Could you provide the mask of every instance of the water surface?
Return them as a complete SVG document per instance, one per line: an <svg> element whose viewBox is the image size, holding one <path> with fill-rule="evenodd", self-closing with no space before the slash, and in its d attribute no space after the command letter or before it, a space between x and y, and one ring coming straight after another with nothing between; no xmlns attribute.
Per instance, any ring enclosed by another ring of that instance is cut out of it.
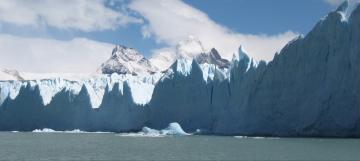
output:
<svg viewBox="0 0 360 161"><path fill-rule="evenodd" d="M215 136L195 136L173 137L127 137L112 133L103 133L99 134L91 133L20 133L0 132L0 160L41 160L45 161L50 160L105 160L162 160L253 160L257 161L264 160L335 160L360 160L360 139L325 139L303 138L242 138Z"/></svg>

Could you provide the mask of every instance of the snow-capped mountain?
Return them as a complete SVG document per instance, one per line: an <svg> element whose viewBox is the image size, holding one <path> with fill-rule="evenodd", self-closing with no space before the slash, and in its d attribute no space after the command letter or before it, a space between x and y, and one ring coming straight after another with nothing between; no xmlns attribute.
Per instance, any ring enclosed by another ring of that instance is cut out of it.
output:
<svg viewBox="0 0 360 161"><path fill-rule="evenodd" d="M205 64L205 63L209 64L213 64L219 67L220 68L228 68L230 64L229 60L224 59L223 60L217 50L213 48L209 51L206 50L203 46L200 40L193 36L189 36L186 40L182 41L179 42L176 46L176 55L177 59L186 59L190 60L194 59L200 64Z"/></svg>
<svg viewBox="0 0 360 161"><path fill-rule="evenodd" d="M163 71L169 68L176 60L183 59L189 60L190 62L194 59L195 60L200 64L212 64L219 68L229 68L230 64L228 60L221 58L221 56L215 48L213 48L210 50L206 50L203 46L200 40L193 36L188 36L188 38L184 40L179 42L176 46L174 51L170 49L159 51L153 55L151 59L150 60L154 66L156 66L162 71Z"/></svg>
<svg viewBox="0 0 360 161"><path fill-rule="evenodd" d="M195 59L199 64L205 64L205 63L209 64L213 64L219 67L220 68L229 68L230 64L230 62L228 60L224 59L222 59L220 55L216 49L214 48L212 48L210 52L206 53L201 53L201 54L196 56Z"/></svg>
<svg viewBox="0 0 360 161"><path fill-rule="evenodd" d="M143 73L153 73L157 71L156 67L153 66L150 61L137 51L135 49L126 47L125 46L117 45L113 50L111 56L107 61L102 64L99 70L101 73L106 74L118 73L119 74L133 74L135 75Z"/></svg>

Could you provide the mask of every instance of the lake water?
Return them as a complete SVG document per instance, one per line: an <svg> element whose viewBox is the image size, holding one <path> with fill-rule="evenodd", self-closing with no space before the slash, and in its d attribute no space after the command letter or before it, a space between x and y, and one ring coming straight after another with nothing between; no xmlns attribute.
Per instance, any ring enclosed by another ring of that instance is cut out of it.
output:
<svg viewBox="0 0 360 161"><path fill-rule="evenodd" d="M109 133L105 134L93 133L80 133L76 134L64 133L22 133L0 132L0 160L67 160L127 160L131 161L144 160L226 160L291 160L295 161L302 160L360 160L360 139L323 139L301 138L242 138L215 136L195 136L173 137L137 137L121 136L118 134Z"/></svg>

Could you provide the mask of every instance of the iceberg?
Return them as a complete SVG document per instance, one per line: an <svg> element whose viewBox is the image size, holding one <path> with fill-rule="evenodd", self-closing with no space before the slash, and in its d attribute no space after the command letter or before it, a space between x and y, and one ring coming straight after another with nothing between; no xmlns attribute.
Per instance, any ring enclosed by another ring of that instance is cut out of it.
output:
<svg viewBox="0 0 360 161"><path fill-rule="evenodd" d="M172 123L170 123L165 129L159 130L154 129L147 127L143 127L141 131L137 133L123 133L119 135L121 136L140 137L156 137L173 136L181 136L192 135L190 134L185 132L178 123L174 122Z"/></svg>
<svg viewBox="0 0 360 161"><path fill-rule="evenodd" d="M160 134L167 135L175 135L180 136L191 135L187 133L186 133L179 124L180 123L174 122L172 123L171 123L164 129L160 131Z"/></svg>
<svg viewBox="0 0 360 161"><path fill-rule="evenodd" d="M62 131L58 131L48 128L45 128L41 129L36 129L31 132L36 133L68 133L72 134L81 133L113 133L111 132L104 132L100 131L92 132L83 131L79 129L69 130ZM18 131L12 131L15 132L20 132Z"/></svg>
<svg viewBox="0 0 360 161"><path fill-rule="evenodd" d="M52 133L59 132L52 129L46 128L42 129L36 129L31 132L38 133Z"/></svg>

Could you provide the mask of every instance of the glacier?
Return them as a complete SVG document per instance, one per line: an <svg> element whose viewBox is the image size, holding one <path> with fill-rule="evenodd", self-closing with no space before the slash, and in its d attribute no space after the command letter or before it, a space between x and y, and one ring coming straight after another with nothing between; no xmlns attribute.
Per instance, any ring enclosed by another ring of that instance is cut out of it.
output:
<svg viewBox="0 0 360 161"><path fill-rule="evenodd" d="M145 75L134 76L130 74L123 75L121 74L114 73L111 75L104 75L102 74L94 75L75 80L69 80L69 78L63 78L61 75L55 78L49 79L24 80L0 81L0 106L8 98L14 100L17 96L22 88L29 86L32 90L38 88L41 96L43 105L47 105L51 102L53 97L57 94L62 91L68 91L75 95L79 94L81 90L86 90L90 98L90 101L92 108L98 108L102 101L104 94L106 88L113 90L118 90L122 93L124 83L131 87L132 97L134 103L139 104L145 104L150 101L155 83L161 78L162 74L160 73L156 73L149 75L143 74ZM116 83L118 83L120 88L116 89L113 88Z"/></svg>
<svg viewBox="0 0 360 161"><path fill-rule="evenodd" d="M244 136L329 137L360 137L360 6L356 7L347 18L343 16L347 6L346 2L338 8L320 20L308 34L297 38L290 42L269 62L252 60L241 46L229 64L229 68L222 68L219 64L199 63L199 59L190 59L186 57L180 57L165 71L152 73L126 74L97 74L81 78L72 79L64 76L36 79L26 79L26 74L22 76L26 80L0 80L0 131L30 131L47 128L56 131L63 131L77 129L84 131L139 132L145 127L153 129L163 129L173 122L179 123L185 131L190 133L199 131L203 134L232 135ZM193 51L182 47L180 52Z"/></svg>

